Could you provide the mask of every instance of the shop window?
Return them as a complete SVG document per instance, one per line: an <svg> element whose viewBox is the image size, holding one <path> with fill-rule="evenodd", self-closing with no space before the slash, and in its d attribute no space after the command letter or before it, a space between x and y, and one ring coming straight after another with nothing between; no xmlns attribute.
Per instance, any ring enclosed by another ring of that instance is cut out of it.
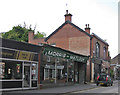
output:
<svg viewBox="0 0 120 95"><path fill-rule="evenodd" d="M22 62L14 61L2 61L0 64L0 71L1 71L0 75L0 79L22 79Z"/></svg>
<svg viewBox="0 0 120 95"><path fill-rule="evenodd" d="M55 70L53 68L52 73L52 78L55 78Z"/></svg>
<svg viewBox="0 0 120 95"><path fill-rule="evenodd" d="M35 79L33 80L37 79L37 64L32 64L32 79Z"/></svg>
<svg viewBox="0 0 120 95"><path fill-rule="evenodd" d="M49 74L48 70L50 69L45 68L45 73L44 71L45 79L48 78L49 78Z"/></svg>
<svg viewBox="0 0 120 95"><path fill-rule="evenodd" d="M50 61L49 63L48 60L43 59L44 61L43 67L44 65L43 69L44 67L43 73L44 71L43 75L44 79L43 79L42 83L61 83L74 82L74 61L73 63L70 59L69 61L65 59L61 58L50 57ZM49 58L48 56L45 57L44 55L43 58Z"/></svg>
<svg viewBox="0 0 120 95"><path fill-rule="evenodd" d="M52 78L52 69L49 69L49 78Z"/></svg>
<svg viewBox="0 0 120 95"><path fill-rule="evenodd" d="M5 78L5 63L4 62L0 62L0 79Z"/></svg>
<svg viewBox="0 0 120 95"><path fill-rule="evenodd" d="M72 63L68 63L68 82L73 82L74 80L74 64Z"/></svg>

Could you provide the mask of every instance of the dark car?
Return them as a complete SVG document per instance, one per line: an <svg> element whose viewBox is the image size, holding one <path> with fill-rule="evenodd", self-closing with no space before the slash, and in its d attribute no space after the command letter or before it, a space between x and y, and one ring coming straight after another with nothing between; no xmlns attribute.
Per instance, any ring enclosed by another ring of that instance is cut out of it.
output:
<svg viewBox="0 0 120 95"><path fill-rule="evenodd" d="M113 84L113 82L109 75L103 73L101 74L97 77L97 81L96 84L98 87L99 83L101 85L112 86Z"/></svg>

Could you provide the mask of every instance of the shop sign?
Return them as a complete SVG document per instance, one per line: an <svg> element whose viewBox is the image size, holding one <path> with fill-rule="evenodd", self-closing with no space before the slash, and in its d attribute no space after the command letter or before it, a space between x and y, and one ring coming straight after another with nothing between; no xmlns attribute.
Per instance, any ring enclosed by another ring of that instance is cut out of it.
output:
<svg viewBox="0 0 120 95"><path fill-rule="evenodd" d="M35 55L29 52L26 52L20 51L16 53L18 53L18 58L16 59L23 60L27 60L32 61L34 56Z"/></svg>
<svg viewBox="0 0 120 95"><path fill-rule="evenodd" d="M33 61L37 61L38 60L37 56L38 55L30 52L21 51L17 50L17 51L14 50L2 49L2 51L0 51L0 56L2 56L2 58L7 58L11 59L24 60Z"/></svg>
<svg viewBox="0 0 120 95"><path fill-rule="evenodd" d="M80 62L86 63L86 62L88 59L88 57L85 57L76 55L63 51L53 49L49 49L45 48L43 52L45 56L46 55L49 56L62 58L67 59L68 59Z"/></svg>

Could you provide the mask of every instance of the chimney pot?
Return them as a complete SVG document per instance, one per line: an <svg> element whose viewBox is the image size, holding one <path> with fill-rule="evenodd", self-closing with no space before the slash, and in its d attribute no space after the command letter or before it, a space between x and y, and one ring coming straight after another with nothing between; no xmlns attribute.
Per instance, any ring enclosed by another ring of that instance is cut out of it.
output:
<svg viewBox="0 0 120 95"><path fill-rule="evenodd" d="M89 29L89 25L88 23L88 27Z"/></svg>
<svg viewBox="0 0 120 95"><path fill-rule="evenodd" d="M64 15L65 17L65 21L70 21L71 23L72 19L72 14L68 13L68 10L66 10L66 14Z"/></svg>
<svg viewBox="0 0 120 95"><path fill-rule="evenodd" d="M89 24L84 25L86 26L85 31L86 32L90 34L90 31Z"/></svg>

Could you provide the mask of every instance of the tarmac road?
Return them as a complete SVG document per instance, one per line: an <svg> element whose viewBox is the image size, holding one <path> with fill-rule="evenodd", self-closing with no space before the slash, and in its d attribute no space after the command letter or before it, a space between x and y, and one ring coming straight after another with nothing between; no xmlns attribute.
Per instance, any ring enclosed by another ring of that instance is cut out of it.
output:
<svg viewBox="0 0 120 95"><path fill-rule="evenodd" d="M96 86L96 85L95 83L85 84L78 84L71 86L56 87L52 88L41 89L31 90L14 91L6 92L2 93L2 95L118 95L118 81L114 81L114 82L113 86L108 87L102 86Z"/></svg>
<svg viewBox="0 0 120 95"><path fill-rule="evenodd" d="M95 88L87 90L80 91L74 92L72 93L95 93L93 94L98 93L118 93L118 83L114 83L116 84L113 84L113 86L107 86L109 87L104 86L100 86L97 88Z"/></svg>

